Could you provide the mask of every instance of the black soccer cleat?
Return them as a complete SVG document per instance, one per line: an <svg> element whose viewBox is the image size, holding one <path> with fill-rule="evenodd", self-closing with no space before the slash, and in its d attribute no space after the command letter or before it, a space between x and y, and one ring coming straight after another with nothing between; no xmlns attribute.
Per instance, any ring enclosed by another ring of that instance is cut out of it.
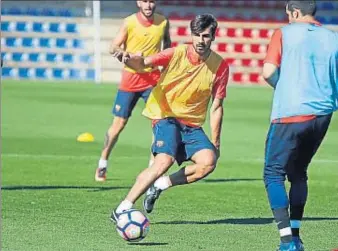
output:
<svg viewBox="0 0 338 251"><path fill-rule="evenodd" d="M117 224L118 219L120 215L120 214L116 212L116 208L115 211L114 209L111 215L111 218L110 218L113 223L116 224Z"/></svg>
<svg viewBox="0 0 338 251"><path fill-rule="evenodd" d="M156 201L159 197L162 191L161 189L156 188L153 184L148 190L145 196L143 203L144 210L148 213L150 213L153 211L154 205Z"/></svg>

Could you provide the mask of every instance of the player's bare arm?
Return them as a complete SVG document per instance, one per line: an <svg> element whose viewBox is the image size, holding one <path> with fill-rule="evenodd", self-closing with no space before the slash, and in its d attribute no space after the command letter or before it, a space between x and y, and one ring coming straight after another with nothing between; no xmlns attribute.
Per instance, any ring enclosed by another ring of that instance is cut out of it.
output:
<svg viewBox="0 0 338 251"><path fill-rule="evenodd" d="M116 37L115 38L111 43L109 51L112 56L117 58L121 63L122 61L122 59L126 57L129 54L123 50L122 46L124 46L127 39L128 34L127 32L127 28L125 23L123 23L118 32Z"/></svg>
<svg viewBox="0 0 338 251"><path fill-rule="evenodd" d="M219 152L220 146L221 141L220 143L221 132L223 117L223 99L215 98L214 97L210 110L210 117L211 137L211 141L214 145Z"/></svg>
<svg viewBox="0 0 338 251"><path fill-rule="evenodd" d="M270 86L275 87L279 78L279 67L271 63L265 63L263 67L263 74L262 72L263 77Z"/></svg>
<svg viewBox="0 0 338 251"><path fill-rule="evenodd" d="M167 20L167 24L166 25L164 34L163 39L163 46L162 46L163 48L162 49L164 50L171 47L170 29L170 25L169 20Z"/></svg>
<svg viewBox="0 0 338 251"><path fill-rule="evenodd" d="M133 55L125 61L125 64L129 67L139 72L140 72L145 68L149 66L152 66L151 57L144 57L136 55Z"/></svg>

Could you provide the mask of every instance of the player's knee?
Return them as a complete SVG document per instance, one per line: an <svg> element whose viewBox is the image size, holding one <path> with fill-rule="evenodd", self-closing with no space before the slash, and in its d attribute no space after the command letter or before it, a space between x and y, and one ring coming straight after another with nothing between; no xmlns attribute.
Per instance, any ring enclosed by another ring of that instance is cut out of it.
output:
<svg viewBox="0 0 338 251"><path fill-rule="evenodd" d="M267 171L266 167L264 167L263 176L264 183L267 184L268 180L269 180L269 176L270 176L268 171Z"/></svg>
<svg viewBox="0 0 338 251"><path fill-rule="evenodd" d="M265 166L263 174L263 178L265 185L266 186L267 186L272 183L281 183L285 182L285 174L283 170L278 167L274 166Z"/></svg>
<svg viewBox="0 0 338 251"><path fill-rule="evenodd" d="M208 170L213 171L216 165L216 160L217 162L215 154L211 153L205 155L201 164L203 164L206 168Z"/></svg>
<svg viewBox="0 0 338 251"><path fill-rule="evenodd" d="M119 134L125 127L128 121L128 119L123 118L119 117L115 117L113 123L111 127L112 131L116 134Z"/></svg>
<svg viewBox="0 0 338 251"><path fill-rule="evenodd" d="M207 176L212 173L215 169L216 165L216 163L212 161L206 161L204 164L200 165L198 169L197 170L197 175L198 179L201 179Z"/></svg>
<svg viewBox="0 0 338 251"><path fill-rule="evenodd" d="M206 150L202 153L204 154L199 155L198 158L195 159L195 163L200 165L207 166L215 166L217 161L215 153L209 150Z"/></svg>
<svg viewBox="0 0 338 251"><path fill-rule="evenodd" d="M153 177L159 178L159 177L165 173L174 162L175 161L174 158L173 158L168 155L166 156L156 156L154 160L154 162L152 166L147 168L147 169L138 175L136 180L141 181L148 178L149 175Z"/></svg>
<svg viewBox="0 0 338 251"><path fill-rule="evenodd" d="M204 176L206 176L213 172L214 171L216 166L215 164L210 164L212 165L208 165L204 166Z"/></svg>
<svg viewBox="0 0 338 251"><path fill-rule="evenodd" d="M265 165L263 173L263 178L266 179L273 177L275 178L279 176L280 176L280 172L277 166L269 165Z"/></svg>
<svg viewBox="0 0 338 251"><path fill-rule="evenodd" d="M202 179L207 176L214 171L215 167L215 165L200 165L197 169L195 175L194 175L197 181L198 180Z"/></svg>
<svg viewBox="0 0 338 251"><path fill-rule="evenodd" d="M202 178L208 175L214 171L216 166L216 157L212 154L206 154L199 162L199 167L197 171L197 176L199 176L199 178Z"/></svg>
<svg viewBox="0 0 338 251"><path fill-rule="evenodd" d="M170 166L171 166L174 164L175 160L173 157L166 154L159 154L155 157L154 162L154 163L152 167L156 169L158 171L159 175L159 176L166 172Z"/></svg>

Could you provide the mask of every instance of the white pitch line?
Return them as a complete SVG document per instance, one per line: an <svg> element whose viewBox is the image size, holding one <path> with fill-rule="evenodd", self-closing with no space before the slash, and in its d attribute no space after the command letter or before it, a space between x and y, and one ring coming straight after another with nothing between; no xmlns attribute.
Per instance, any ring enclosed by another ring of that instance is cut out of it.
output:
<svg viewBox="0 0 338 251"><path fill-rule="evenodd" d="M63 155L41 154L28 154L8 153L4 153L0 155L2 156L0 157L12 158L27 158L48 159L97 159L100 157L97 155L90 155L84 156L78 155ZM249 158L227 159L225 157L224 161L235 161L249 163L247 162L264 163L264 159L254 158ZM142 156L130 156L122 155L124 156L114 155L114 159L146 159L150 157L148 155ZM338 163L338 160L330 159L313 159L312 162L317 163Z"/></svg>

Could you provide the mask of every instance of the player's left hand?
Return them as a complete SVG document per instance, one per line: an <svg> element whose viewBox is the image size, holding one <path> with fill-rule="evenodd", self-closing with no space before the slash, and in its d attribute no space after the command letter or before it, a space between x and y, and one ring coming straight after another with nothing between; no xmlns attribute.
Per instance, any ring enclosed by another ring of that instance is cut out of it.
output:
<svg viewBox="0 0 338 251"><path fill-rule="evenodd" d="M113 53L112 56L118 59L119 62L125 63L130 56L128 52L122 51L117 51Z"/></svg>

